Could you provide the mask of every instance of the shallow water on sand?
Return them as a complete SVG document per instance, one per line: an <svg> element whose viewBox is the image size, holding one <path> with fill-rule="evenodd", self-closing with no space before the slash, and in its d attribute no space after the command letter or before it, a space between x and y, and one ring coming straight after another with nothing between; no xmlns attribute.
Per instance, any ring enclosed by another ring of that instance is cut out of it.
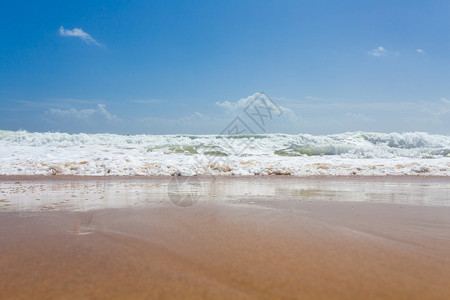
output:
<svg viewBox="0 0 450 300"><path fill-rule="evenodd" d="M285 200L314 201L372 202L400 204L434 206L450 206L450 179L445 178L413 177L342 177L308 178L277 176L268 177L186 177L144 178L140 177L122 178L105 177L101 178L65 177L6 177L0 183L0 212L17 211L32 212L62 210L85 211L98 209L173 205L184 207L195 205L199 203L213 202L247 204L262 204L273 201L281 202Z"/></svg>

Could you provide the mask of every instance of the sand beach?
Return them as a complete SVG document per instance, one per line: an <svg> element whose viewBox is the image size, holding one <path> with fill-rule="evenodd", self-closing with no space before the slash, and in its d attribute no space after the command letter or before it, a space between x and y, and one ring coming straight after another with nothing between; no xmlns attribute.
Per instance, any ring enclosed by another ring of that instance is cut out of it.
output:
<svg viewBox="0 0 450 300"><path fill-rule="evenodd" d="M245 177L189 177L185 178L143 177L4 176L0 182L0 299L299 299L448 299L450 275L450 181L444 177L323 177L299 178L287 176Z"/></svg>

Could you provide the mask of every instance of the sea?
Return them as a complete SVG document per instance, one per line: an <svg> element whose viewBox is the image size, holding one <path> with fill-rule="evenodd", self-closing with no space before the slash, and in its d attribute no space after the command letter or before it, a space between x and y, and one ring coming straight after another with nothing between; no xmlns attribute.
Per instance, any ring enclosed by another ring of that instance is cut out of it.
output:
<svg viewBox="0 0 450 300"><path fill-rule="evenodd" d="M237 175L344 176L374 176L395 175L450 176L450 136L430 134L422 132L388 133L362 132L350 132L328 135L292 134L222 135L128 135L106 134L73 134L54 132L40 133L36 132L0 130L0 175L66 175L89 176L183 176L208 175L220 176Z"/></svg>

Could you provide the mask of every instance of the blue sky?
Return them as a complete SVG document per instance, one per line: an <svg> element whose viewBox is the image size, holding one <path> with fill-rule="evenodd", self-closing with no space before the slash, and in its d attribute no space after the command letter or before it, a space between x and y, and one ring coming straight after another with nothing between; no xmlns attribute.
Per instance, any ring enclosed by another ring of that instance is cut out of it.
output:
<svg viewBox="0 0 450 300"><path fill-rule="evenodd" d="M0 5L0 130L14 130L136 134L140 133L161 134L187 133L191 134L220 133L238 112L238 101L262 90L287 112L266 130L273 132L326 134L357 130L384 132L424 131L450 135L450 3L446 1L317 1L25 1L19 2L3 1Z"/></svg>

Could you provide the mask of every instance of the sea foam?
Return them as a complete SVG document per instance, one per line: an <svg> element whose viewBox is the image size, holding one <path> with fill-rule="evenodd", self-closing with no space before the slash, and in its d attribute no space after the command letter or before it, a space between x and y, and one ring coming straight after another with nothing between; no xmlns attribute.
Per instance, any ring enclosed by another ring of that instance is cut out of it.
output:
<svg viewBox="0 0 450 300"><path fill-rule="evenodd" d="M420 132L398 133L349 132L340 134L316 136L307 134L288 135L284 134L240 135L235 136L219 135L126 135L104 134L32 133L24 131L0 131L0 175L48 175L53 174L76 175L244 175L295 175L299 176L318 175L429 175L450 176L450 136L428 134Z"/></svg>

